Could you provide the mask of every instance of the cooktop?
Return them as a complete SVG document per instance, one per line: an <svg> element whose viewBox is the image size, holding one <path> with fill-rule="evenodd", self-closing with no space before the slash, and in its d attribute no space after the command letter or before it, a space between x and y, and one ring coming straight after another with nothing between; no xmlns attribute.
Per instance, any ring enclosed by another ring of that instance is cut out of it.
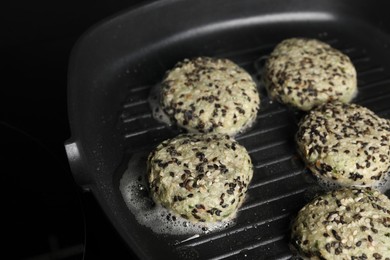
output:
<svg viewBox="0 0 390 260"><path fill-rule="evenodd" d="M3 214L6 218L3 222L2 234L6 239L2 254L14 259L92 259L113 257L117 259L136 259L134 254L130 251L106 218L103 212L90 194L82 192L75 183L69 168L63 145L64 141L70 136L67 115L66 92L68 59L72 47L85 30L100 20L121 10L138 4L141 0L121 1L96 0L76 1L44 1L34 2L23 0L16 2L7 0L1 17L2 35L0 52L2 57L1 68L3 83L0 89L0 140L1 152L0 156L1 168Z"/></svg>

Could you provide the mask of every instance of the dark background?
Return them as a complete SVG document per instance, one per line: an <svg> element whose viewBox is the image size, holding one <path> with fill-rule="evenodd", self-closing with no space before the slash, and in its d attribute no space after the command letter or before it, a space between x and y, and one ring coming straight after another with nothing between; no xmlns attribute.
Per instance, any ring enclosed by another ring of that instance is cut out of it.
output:
<svg viewBox="0 0 390 260"><path fill-rule="evenodd" d="M68 59L73 46L82 33L95 23L121 10L137 6L142 0L122 0L110 1L106 0L30 1L26 0L12 1L2 2L1 14L0 59L1 82L0 93L0 155L2 203L2 237L6 241L2 248L2 255L9 259L135 259L134 254L127 248L91 195L82 192L74 182L67 161L63 144L70 136L67 117L66 92Z"/></svg>

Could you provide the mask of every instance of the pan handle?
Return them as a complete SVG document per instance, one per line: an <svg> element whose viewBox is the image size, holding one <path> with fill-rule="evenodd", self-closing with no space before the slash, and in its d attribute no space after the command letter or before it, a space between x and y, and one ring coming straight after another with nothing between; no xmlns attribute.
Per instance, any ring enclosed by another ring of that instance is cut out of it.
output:
<svg viewBox="0 0 390 260"><path fill-rule="evenodd" d="M76 182L84 191L90 191L91 181L88 174L87 175L87 170L84 164L85 164L85 160L83 158L82 153L79 142L75 141L76 140L69 139L64 144L70 167Z"/></svg>

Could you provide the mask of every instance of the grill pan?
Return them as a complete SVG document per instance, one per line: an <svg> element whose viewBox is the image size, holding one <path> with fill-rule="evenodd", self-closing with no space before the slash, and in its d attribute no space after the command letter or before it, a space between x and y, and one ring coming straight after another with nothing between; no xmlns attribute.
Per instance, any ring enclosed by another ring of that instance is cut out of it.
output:
<svg viewBox="0 0 390 260"><path fill-rule="evenodd" d="M278 42L289 37L310 37L319 39L346 53L352 60L357 69L359 93L353 102L366 106L383 117L390 118L390 20L386 13L387 2L320 0L315 1L247 0L236 1L232 0L169 0L151 2L134 9L124 11L96 25L84 34L74 48L70 59L68 81L68 105L69 119L72 135L65 145L70 165L76 181L84 189L92 192L114 226L129 246L142 259L159 259L163 256L172 259L289 259L291 255L288 246L289 225L293 217L316 191L316 184L307 178L308 174L295 149L293 138L297 128L296 123L302 115L268 99L264 88L260 83L261 106L256 123L251 129L237 137L238 142L247 148L252 158L255 170L246 201L241 208L235 225L223 230L209 233L181 243L189 235L159 235L138 223L126 206L119 189L119 181L131 156L142 151L149 151L163 140L177 136L178 130L156 121L152 116L147 100L150 90L177 61L196 56L224 57L233 60L257 78L256 61L268 54Z"/></svg>

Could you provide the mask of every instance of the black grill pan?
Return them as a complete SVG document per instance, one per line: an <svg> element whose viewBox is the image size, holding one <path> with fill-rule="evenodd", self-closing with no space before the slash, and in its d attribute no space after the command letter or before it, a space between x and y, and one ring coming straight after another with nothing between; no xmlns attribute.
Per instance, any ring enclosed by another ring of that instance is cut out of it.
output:
<svg viewBox="0 0 390 260"><path fill-rule="evenodd" d="M186 242L178 243L189 236L158 235L138 223L126 206L119 191L119 181L123 173L126 162L131 155L143 151L149 151L160 142L177 134L176 130L153 119L147 100L150 89L161 80L165 71L184 58L203 56L226 57L236 62L257 78L256 62L261 57L268 54L278 42L289 37L312 37L327 42L350 56L357 69L358 75L359 94L354 102L366 106L385 118L390 118L390 25L386 1L362 1L318 0L314 1L248 0L235 1L231 0L168 0L152 2L134 9L125 11L102 22L85 33L74 48L70 59L68 83L68 110L72 136L65 146L74 176L80 186L93 193L110 220L129 246L142 259L180 258L187 259L289 259L291 255L288 246L288 229L292 218L313 194L316 185L307 180L307 173L302 162L297 155L293 140L300 115L275 102L270 102L261 83L260 89L262 105L256 124L248 131L238 136L237 140L249 150L255 167L255 173L248 192L248 197L240 210L236 225L221 231L202 235Z"/></svg>

